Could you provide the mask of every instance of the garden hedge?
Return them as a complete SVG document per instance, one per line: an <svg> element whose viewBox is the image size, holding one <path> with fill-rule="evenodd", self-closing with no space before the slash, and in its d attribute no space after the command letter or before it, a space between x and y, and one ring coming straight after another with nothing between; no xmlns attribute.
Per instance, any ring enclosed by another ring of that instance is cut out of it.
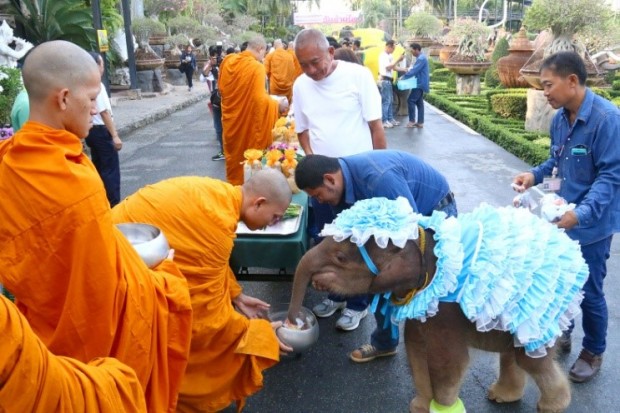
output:
<svg viewBox="0 0 620 413"><path fill-rule="evenodd" d="M520 94L496 94L490 97L492 110L497 114L505 118L516 118L525 121L525 117L527 109L527 99L526 95Z"/></svg>

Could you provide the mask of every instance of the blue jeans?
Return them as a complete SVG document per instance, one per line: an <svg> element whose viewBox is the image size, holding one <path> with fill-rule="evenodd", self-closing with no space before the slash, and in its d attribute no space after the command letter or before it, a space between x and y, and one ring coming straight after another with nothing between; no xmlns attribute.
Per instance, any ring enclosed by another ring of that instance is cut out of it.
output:
<svg viewBox="0 0 620 413"><path fill-rule="evenodd" d="M89 134L85 140L91 151L91 158L103 182L106 192L107 197L111 207L113 207L120 202L120 187L121 183L120 172L120 165L118 152L114 147L111 135L105 126L99 126L95 125L90 129Z"/></svg>
<svg viewBox="0 0 620 413"><path fill-rule="evenodd" d="M584 294L584 298L581 304L582 314L582 326L584 333L584 337L582 343L583 348L597 355L604 353L606 346L606 336L608 324L608 311L605 297L603 289L604 280L607 273L606 262L610 255L610 248L613 235L604 239L588 245L581 246L581 250L584 258L589 268L589 276L583 288ZM569 330L571 332L574 326L574 321Z"/></svg>
<svg viewBox="0 0 620 413"><path fill-rule="evenodd" d="M390 121L394 119L393 114L393 95L392 82L387 80L382 80L381 82L380 91L382 103L382 122Z"/></svg>
<svg viewBox="0 0 620 413"><path fill-rule="evenodd" d="M223 141L222 136L223 132L221 107L212 105L213 115L213 123L216 134L216 138L220 148L220 152L223 153Z"/></svg>
<svg viewBox="0 0 620 413"><path fill-rule="evenodd" d="M408 112L409 122L416 122L416 107L418 112L417 123L420 124L424 124L424 100L423 102L424 91L421 89L415 88L417 89L412 89L407 100L408 108Z"/></svg>

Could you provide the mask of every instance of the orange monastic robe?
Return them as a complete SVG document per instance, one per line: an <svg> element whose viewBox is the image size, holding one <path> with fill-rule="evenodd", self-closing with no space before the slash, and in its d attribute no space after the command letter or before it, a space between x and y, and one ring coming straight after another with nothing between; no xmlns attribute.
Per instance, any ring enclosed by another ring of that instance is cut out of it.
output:
<svg viewBox="0 0 620 413"><path fill-rule="evenodd" d="M295 75L294 79L298 79L296 78L303 74L303 69L302 69L293 49L290 48L286 51L293 57L294 61L295 71Z"/></svg>
<svg viewBox="0 0 620 413"><path fill-rule="evenodd" d="M263 385L263 370L272 366L279 360L279 344L269 322L261 319L248 319L234 309L231 300L242 292L229 265L237 223L239 219L242 196L240 187L206 177L179 177L166 180L143 188L117 205L113 210L113 218L116 223L127 222L147 222L161 228L175 252L174 259L189 283L194 317L190 356L177 407L179 412L217 412L236 400L238 408L242 408L246 397L258 391Z"/></svg>
<svg viewBox="0 0 620 413"><path fill-rule="evenodd" d="M104 187L93 164L82 152L82 140L67 131L54 129L39 123L27 122L13 138L0 144L0 269L0 280L17 298L19 307L35 332L52 353L72 357L85 363L97 357L113 356L134 369L146 395L148 412L173 411L182 376L186 366L191 332L191 306L187 284L175 265L168 259L154 271L149 270L126 239L114 226Z"/></svg>
<svg viewBox="0 0 620 413"><path fill-rule="evenodd" d="M11 302L0 295L0 412L55 413L73 412L106 413L133 412L147 412L142 388L133 370L115 359L109 358L99 358L85 364L74 359L52 355L31 329L25 318Z"/></svg>
<svg viewBox="0 0 620 413"><path fill-rule="evenodd" d="M243 152L248 149L266 149L273 141L271 132L279 115L278 102L270 97L265 88L266 73L263 64L256 60L253 54L247 50L243 52L227 55L220 66L219 87L222 97L223 146L226 157L226 175L228 182L234 185L239 185L243 183Z"/></svg>
<svg viewBox="0 0 620 413"><path fill-rule="evenodd" d="M290 54L285 49L281 48L276 50L265 57L264 63L267 75L269 78L269 84L270 94L277 95L286 96L289 102L292 100L292 89L295 78L296 80L294 62Z"/></svg>

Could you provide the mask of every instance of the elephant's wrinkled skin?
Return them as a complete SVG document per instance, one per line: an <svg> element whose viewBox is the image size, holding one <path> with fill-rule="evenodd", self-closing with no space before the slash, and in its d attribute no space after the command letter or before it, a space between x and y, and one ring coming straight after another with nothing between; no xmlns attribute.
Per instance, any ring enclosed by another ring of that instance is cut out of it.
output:
<svg viewBox="0 0 620 413"><path fill-rule="evenodd" d="M500 373L498 379L488 391L488 398L499 403L519 400L523 395L526 372L532 376L541 392L538 407L538 412L563 412L568 406L571 398L568 380L554 360L554 352L552 348L544 358L529 358L522 349L513 347L513 338L510 333L497 331L480 333L464 315L457 303L440 303L438 313L423 323L417 320L407 320L405 324L405 344L417 394L410 404L410 412L415 413L428 412L431 399L448 407L456 402L469 359L468 346L500 353ZM372 239L366 245L369 254L379 271L377 276L373 275L364 262L356 245L348 240L337 242L328 237L305 254L298 266L295 274L289 314L296 314L302 304L307 285L311 282L315 289L345 295L352 295L392 291L398 297L404 297L411 289L421 287L424 283L421 254L417 242L409 241L403 250L390 243L386 249L378 248ZM436 258L432 253L434 245L432 231L427 230L428 245L423 255L430 275L435 273Z"/></svg>

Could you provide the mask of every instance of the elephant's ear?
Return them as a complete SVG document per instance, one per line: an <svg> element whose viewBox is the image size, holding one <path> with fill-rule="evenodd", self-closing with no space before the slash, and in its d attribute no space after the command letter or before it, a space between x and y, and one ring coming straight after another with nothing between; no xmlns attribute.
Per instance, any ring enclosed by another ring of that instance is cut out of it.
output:
<svg viewBox="0 0 620 413"><path fill-rule="evenodd" d="M421 272L421 256L418 248L414 241L408 241L403 249L395 246L390 242L385 249L378 247L373 240L369 240L366 247L373 261L380 271L374 279L370 287L370 293L381 293L391 291L398 293L406 292L418 286Z"/></svg>

